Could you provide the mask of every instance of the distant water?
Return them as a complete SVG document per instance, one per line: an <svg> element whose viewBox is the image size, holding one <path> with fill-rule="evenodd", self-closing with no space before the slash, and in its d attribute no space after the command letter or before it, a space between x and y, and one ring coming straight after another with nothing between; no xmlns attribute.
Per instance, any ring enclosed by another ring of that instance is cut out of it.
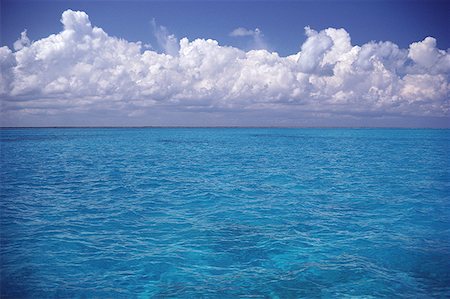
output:
<svg viewBox="0 0 450 299"><path fill-rule="evenodd" d="M361 296L366 297L445 297L450 295L450 130L340 129L163 129L1 129L1 298L140 298L159 297L210 298L249 297L296 298Z"/></svg>

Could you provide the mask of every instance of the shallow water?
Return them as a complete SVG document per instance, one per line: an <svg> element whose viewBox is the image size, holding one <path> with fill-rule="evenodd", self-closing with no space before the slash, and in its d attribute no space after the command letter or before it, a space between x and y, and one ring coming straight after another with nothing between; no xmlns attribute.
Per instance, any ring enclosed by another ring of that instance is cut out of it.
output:
<svg viewBox="0 0 450 299"><path fill-rule="evenodd" d="M274 298L363 296L370 297L444 297L450 295L450 130L340 129L137 129L92 129L1 129L1 298L160 297L270 297Z"/></svg>

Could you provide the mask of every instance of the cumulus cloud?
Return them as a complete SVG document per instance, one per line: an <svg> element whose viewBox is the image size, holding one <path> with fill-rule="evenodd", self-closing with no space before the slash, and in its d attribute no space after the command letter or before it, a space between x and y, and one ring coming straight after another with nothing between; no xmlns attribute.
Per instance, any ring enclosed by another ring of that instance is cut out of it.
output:
<svg viewBox="0 0 450 299"><path fill-rule="evenodd" d="M30 41L27 35L27 30L24 30L21 34L20 38L15 42L14 41L13 47L16 51L21 49L30 45Z"/></svg>
<svg viewBox="0 0 450 299"><path fill-rule="evenodd" d="M120 111L129 115L141 115L153 109L188 111L198 110L207 111L246 111L253 110L290 111L294 109L311 113L358 115L392 115L449 117L449 97L450 53L437 48L436 39L429 37L414 43L407 49L401 49L392 42L371 42L360 46L352 45L349 33L342 29L330 28L320 31L305 27L306 39L298 53L285 57L266 50L245 51L232 47L223 46L213 39L198 39L191 41L184 37L179 41L162 26L152 23L158 42L164 53L147 50L140 44L110 36L100 28L92 26L86 13L68 10L63 13L61 20L63 27L62 31L31 43L23 32L13 52L7 47L0 47L0 95L2 99L2 115L75 113L90 111ZM233 31L233 36L254 36L261 33L240 28Z"/></svg>
<svg viewBox="0 0 450 299"><path fill-rule="evenodd" d="M164 52L165 53L174 56L176 56L178 52L179 48L179 44L178 40L174 34L171 34L165 26L157 25L156 21L154 18L151 23L152 24L153 32L157 41L158 45Z"/></svg>
<svg viewBox="0 0 450 299"><path fill-rule="evenodd" d="M450 68L450 55L445 51L437 49L437 45L436 39L431 37L427 37L421 42L416 42L411 44L409 50L408 57L414 61L418 67L422 68L424 72L428 72L437 73L447 72Z"/></svg>

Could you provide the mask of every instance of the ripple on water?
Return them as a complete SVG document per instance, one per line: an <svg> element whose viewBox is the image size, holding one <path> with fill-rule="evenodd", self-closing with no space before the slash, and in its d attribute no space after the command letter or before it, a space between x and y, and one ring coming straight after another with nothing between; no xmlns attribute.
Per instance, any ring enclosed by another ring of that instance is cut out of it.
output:
<svg viewBox="0 0 450 299"><path fill-rule="evenodd" d="M450 221L449 217L450 193L450 130L243 129L1 129L1 298L86 297L272 297L277 298L312 297L446 297L450 292Z"/></svg>

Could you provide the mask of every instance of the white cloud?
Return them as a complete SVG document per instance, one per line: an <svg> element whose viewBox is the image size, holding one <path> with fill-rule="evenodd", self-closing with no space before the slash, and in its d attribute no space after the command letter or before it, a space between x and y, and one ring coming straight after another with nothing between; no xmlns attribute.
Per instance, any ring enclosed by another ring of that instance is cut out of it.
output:
<svg viewBox="0 0 450 299"><path fill-rule="evenodd" d="M248 36L253 36L255 33L255 31L246 29L247 28L239 27L235 29L228 35L235 37Z"/></svg>
<svg viewBox="0 0 450 299"><path fill-rule="evenodd" d="M0 48L0 91L3 115L56 114L96 111L114 111L131 115L143 115L151 109L185 111L200 109L207 111L254 111L262 109L290 113L295 110L328 115L392 115L449 117L449 98L450 52L437 49L435 38L428 37L405 50L390 42L370 43L359 46L352 46L350 36L344 29L329 28L318 32L306 27L306 40L298 53L285 57L263 50L244 51L233 47L222 46L215 40L197 39L193 41L183 38L175 44L176 37L170 34L165 27L153 24L158 43L165 53L161 54L151 50L145 50L140 42L135 43L109 36L101 28L93 27L85 13L68 10L62 16L63 31L30 43L24 32L18 42L15 53L6 47ZM234 31L234 36L254 36L261 33L240 28Z"/></svg>
<svg viewBox="0 0 450 299"><path fill-rule="evenodd" d="M179 44L178 40L174 34L170 34L167 28L163 26L157 24L155 19L153 19L151 23L153 28L153 32L157 41L158 45L164 52L165 53L174 56L176 56L178 52L179 48Z"/></svg>
<svg viewBox="0 0 450 299"><path fill-rule="evenodd" d="M424 41L413 43L410 46L408 57L412 59L416 63L417 67L421 68L425 72L441 73L442 72L450 72L450 59L449 50L445 51L437 49L436 44L436 38L428 37L423 40Z"/></svg>
<svg viewBox="0 0 450 299"><path fill-rule="evenodd" d="M233 37L252 37L252 43L251 48L254 49L267 49L268 47L267 43L264 38L262 31L258 28L254 30L250 30L242 27L238 27L228 34Z"/></svg>
<svg viewBox="0 0 450 299"><path fill-rule="evenodd" d="M76 33L77 34L88 34L92 29L91 23L90 23L88 15L84 12L82 11L78 11L66 10L62 15L61 20L60 20L64 27L65 32L66 31L72 31Z"/></svg>
<svg viewBox="0 0 450 299"><path fill-rule="evenodd" d="M14 55L8 47L0 47L0 95L5 95L9 93L11 89L10 86L13 80L13 68L16 64L16 61Z"/></svg>
<svg viewBox="0 0 450 299"><path fill-rule="evenodd" d="M20 38L15 42L14 41L13 47L16 51L21 49L30 45L30 41L28 37L27 36L27 30L24 30L21 34Z"/></svg>

